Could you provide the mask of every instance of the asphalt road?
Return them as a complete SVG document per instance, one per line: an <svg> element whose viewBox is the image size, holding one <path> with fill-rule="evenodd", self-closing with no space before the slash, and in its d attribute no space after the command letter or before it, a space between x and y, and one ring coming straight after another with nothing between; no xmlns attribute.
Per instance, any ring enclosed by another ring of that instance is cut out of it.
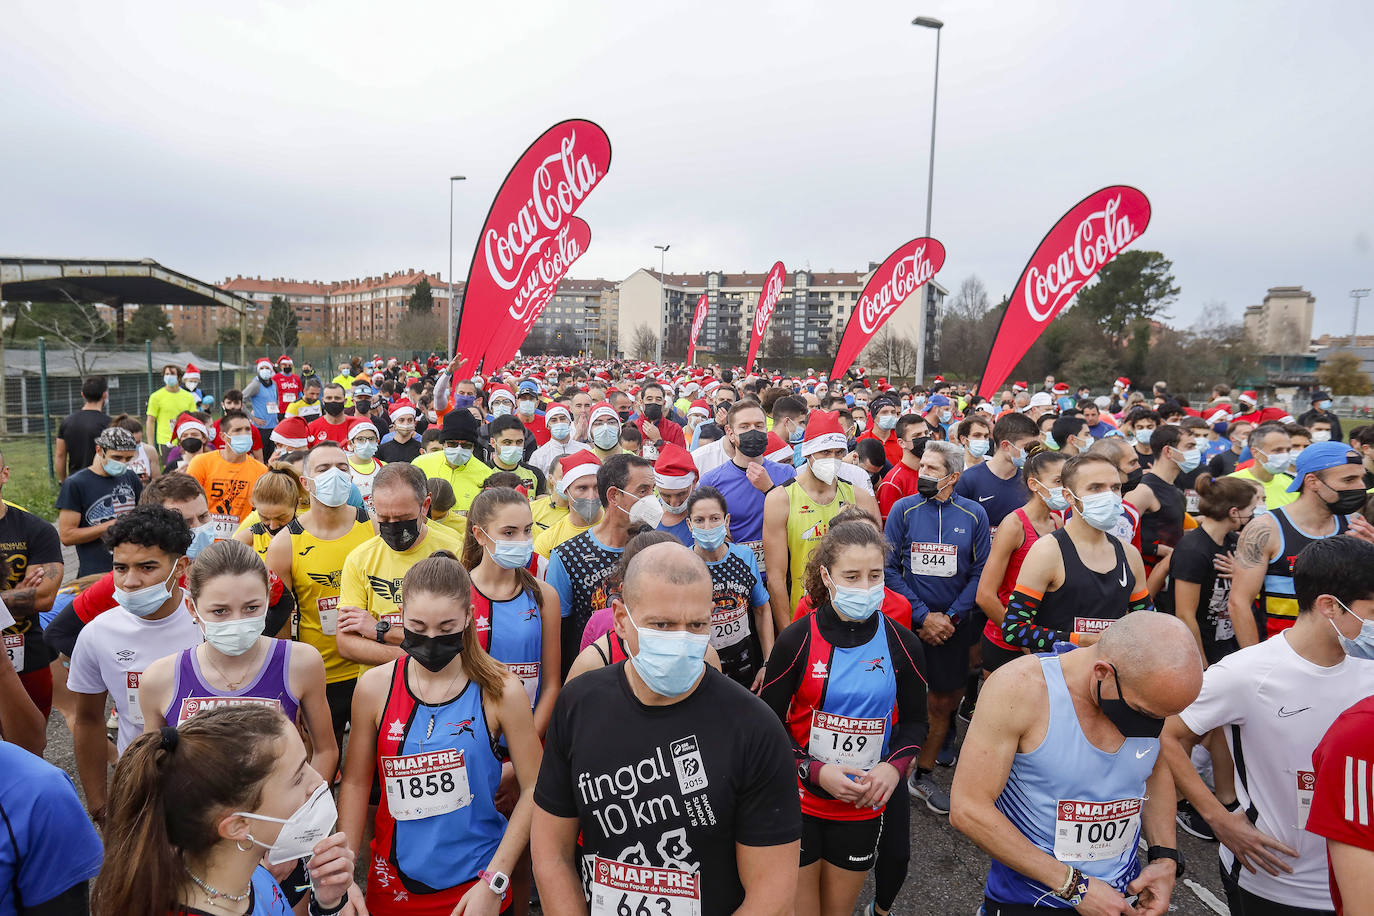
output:
<svg viewBox="0 0 1374 916"><path fill-rule="evenodd" d="M947 914L974 914L980 905L988 858L949 824L948 818L931 814L921 802L914 802L911 817L911 858L909 875L892 913L896 916L943 916ZM1170 911L1183 916L1211 916L1227 912L1216 867L1216 844L1199 841L1179 830L1179 840L1190 867L1184 881L1177 884ZM69 732L60 714L54 712L49 725L46 759L67 771L79 785ZM935 779L947 790L954 770L937 767ZM858 904L861 912L873 895L871 875ZM1208 906L1190 883L1215 896L1216 909Z"/></svg>

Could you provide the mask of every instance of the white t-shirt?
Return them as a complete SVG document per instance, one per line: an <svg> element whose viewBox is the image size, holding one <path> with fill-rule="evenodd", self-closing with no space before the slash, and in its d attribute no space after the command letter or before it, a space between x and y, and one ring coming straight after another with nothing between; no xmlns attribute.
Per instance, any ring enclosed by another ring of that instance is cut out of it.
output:
<svg viewBox="0 0 1374 916"><path fill-rule="evenodd" d="M849 483L855 487L871 494L874 492L872 483L868 473L857 465L842 461L839 466L838 478Z"/></svg>
<svg viewBox="0 0 1374 916"><path fill-rule="evenodd" d="M1292 874L1275 875L1239 869L1239 886L1262 898L1291 906L1323 910L1331 909L1325 839L1304 829L1313 794L1312 753L1329 727L1346 708L1374 693L1374 662L1348 658L1328 669L1301 658L1291 647L1285 634L1281 634L1231 655L1206 669L1201 695L1180 716L1185 725L1199 736L1218 726L1229 726L1224 731L1235 762L1237 796L1244 811L1253 805L1258 812L1257 828L1299 852L1297 859L1275 853L1294 869ZM1223 866L1231 871L1235 858L1223 844L1219 850Z"/></svg>
<svg viewBox="0 0 1374 916"><path fill-rule="evenodd" d="M67 682L69 689L76 693L89 694L109 693L114 698L119 724L117 750L121 754L128 744L143 731L144 722L138 702L139 680L143 671L155 660L197 645L203 641L202 632L193 620L183 591L183 602L173 613L159 620L142 619L118 605L96 617L81 630L72 652Z"/></svg>
<svg viewBox="0 0 1374 916"><path fill-rule="evenodd" d="M542 472L547 478L550 474L553 463L561 457L589 448L585 443L578 442L570 436L565 442L560 442L552 437L545 444L535 449L530 458L528 464Z"/></svg>
<svg viewBox="0 0 1374 916"><path fill-rule="evenodd" d="M702 446L691 452L691 456L699 474L699 478L711 470L730 461L730 456L724 451L724 444L726 440L723 438Z"/></svg>

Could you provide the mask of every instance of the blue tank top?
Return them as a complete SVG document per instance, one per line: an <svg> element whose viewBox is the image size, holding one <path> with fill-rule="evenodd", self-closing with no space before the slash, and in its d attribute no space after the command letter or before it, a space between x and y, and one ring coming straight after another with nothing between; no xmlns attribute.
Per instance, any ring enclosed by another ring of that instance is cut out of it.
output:
<svg viewBox="0 0 1374 916"><path fill-rule="evenodd" d="M1050 703L1049 725L1042 743L1033 751L1016 755L1005 787L995 805L1033 845L1087 875L1109 883L1123 894L1140 869L1137 848L1145 786L1158 758L1159 739L1127 738L1116 753L1106 753L1090 743L1082 731L1057 656L1040 657ZM1070 908L1046 887L992 860L984 893L999 903Z"/></svg>
<svg viewBox="0 0 1374 916"><path fill-rule="evenodd" d="M492 657L501 662L521 680L533 708L539 696L541 677L542 622L540 611L532 593L526 589L511 599L494 601L483 594L473 586L473 611L479 642Z"/></svg>
<svg viewBox="0 0 1374 916"><path fill-rule="evenodd" d="M276 410L278 404L277 389L274 383L264 383L261 379L257 379L258 385L257 391L250 396L251 412L252 416L266 421L265 426L258 428L270 431L276 426L280 418ZM268 404L273 405L270 411Z"/></svg>
<svg viewBox="0 0 1374 916"><path fill-rule="evenodd" d="M409 689L405 674L412 661L404 656L397 662L377 741L377 775L383 785L371 851L393 864L405 889L412 894L435 893L475 879L491 860L507 826L507 819L496 810L494 799L501 775L501 764L495 755L482 706L482 691L471 681L454 699L433 706L420 702Z"/></svg>

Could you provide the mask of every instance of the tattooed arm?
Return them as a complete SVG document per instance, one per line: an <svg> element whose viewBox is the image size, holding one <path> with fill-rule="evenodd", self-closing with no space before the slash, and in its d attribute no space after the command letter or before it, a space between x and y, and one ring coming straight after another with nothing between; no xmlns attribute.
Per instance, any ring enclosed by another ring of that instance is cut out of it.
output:
<svg viewBox="0 0 1374 916"><path fill-rule="evenodd" d="M60 588L63 576L63 564L58 562L30 565L24 579L13 589L0 592L0 599L16 619L22 617L31 617L42 611L50 610L57 592Z"/></svg>
<svg viewBox="0 0 1374 916"><path fill-rule="evenodd" d="M1256 644L1259 639L1257 623L1252 609L1254 601L1261 591L1267 567L1279 549L1277 522L1271 514L1253 520L1242 532L1235 554L1232 582L1228 600L1228 610L1238 643L1242 647Z"/></svg>

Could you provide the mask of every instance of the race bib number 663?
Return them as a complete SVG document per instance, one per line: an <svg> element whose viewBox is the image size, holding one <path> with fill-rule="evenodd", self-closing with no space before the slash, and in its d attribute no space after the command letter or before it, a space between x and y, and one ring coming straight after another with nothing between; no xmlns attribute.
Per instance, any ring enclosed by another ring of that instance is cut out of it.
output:
<svg viewBox="0 0 1374 916"><path fill-rule="evenodd" d="M634 865L593 855L592 859L590 916L701 916L700 875L671 868Z"/></svg>

